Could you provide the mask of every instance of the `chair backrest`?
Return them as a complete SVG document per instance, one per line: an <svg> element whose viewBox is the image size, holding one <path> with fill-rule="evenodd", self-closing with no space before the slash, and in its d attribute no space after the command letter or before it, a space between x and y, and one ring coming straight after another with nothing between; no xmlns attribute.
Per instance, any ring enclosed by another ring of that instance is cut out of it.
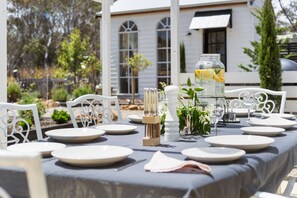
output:
<svg viewBox="0 0 297 198"><path fill-rule="evenodd" d="M118 100L117 96L105 96L92 94L88 94L79 97L72 101L67 101L66 104L71 117L72 124L76 128L78 127L76 119L76 115L78 116L84 127L88 127L90 124L107 123L113 122L114 120L118 120L118 121L122 120L122 117ZM77 107L76 109L73 107Z"/></svg>
<svg viewBox="0 0 297 198"><path fill-rule="evenodd" d="M11 197L5 189L3 189L0 185L0 198L11 198Z"/></svg>
<svg viewBox="0 0 297 198"><path fill-rule="evenodd" d="M255 106L254 104L254 109L258 111L262 111L264 113L270 113L274 111L276 106L275 102L269 99L269 95L274 96L281 96L281 100L279 108L279 113L284 113L286 98L286 91L274 91L262 88L238 88L240 89L229 90L225 90L225 94L227 98L230 97L237 97L237 98L230 101L230 106L238 108L243 108L244 106L243 97L253 98L256 102Z"/></svg>
<svg viewBox="0 0 297 198"><path fill-rule="evenodd" d="M19 111L32 111L33 115L34 123L36 131L37 139L40 140L43 138L40 123L39 117L36 104L31 104L25 105L8 103L0 102L0 140L2 144L2 148L6 146L5 145L9 144L25 142L29 142L30 124L24 119L19 116ZM19 125L22 124L23 126Z"/></svg>
<svg viewBox="0 0 297 198"><path fill-rule="evenodd" d="M3 167L15 167L24 169L26 172L28 185L29 189L29 193L31 198L47 198L48 194L46 182L41 163L41 158L40 154L36 153L21 153L8 151L4 150L0 150L0 166ZM4 195L8 196L5 192Z"/></svg>

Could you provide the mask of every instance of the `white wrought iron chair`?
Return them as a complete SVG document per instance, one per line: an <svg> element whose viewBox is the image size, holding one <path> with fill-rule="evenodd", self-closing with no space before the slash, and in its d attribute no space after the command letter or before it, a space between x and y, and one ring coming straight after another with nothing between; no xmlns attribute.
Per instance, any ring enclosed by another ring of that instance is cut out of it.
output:
<svg viewBox="0 0 297 198"><path fill-rule="evenodd" d="M24 153L12 152L4 150L0 150L0 166L3 167L15 167L23 169L26 171L27 180L29 189L29 193L31 198L47 198L48 194L46 182L41 163L41 158L40 154L36 153ZM0 197L2 198L6 198L10 197L10 196L2 187L0 190Z"/></svg>
<svg viewBox="0 0 297 198"><path fill-rule="evenodd" d="M252 98L256 101L256 103L253 108L257 111L259 111L263 113L271 113L275 111L276 106L275 102L269 99L269 95L276 96L281 96L281 100L279 110L278 114L279 113L284 113L286 98L286 91L274 91L266 89L260 88L238 88L240 89L229 90L225 90L225 94L227 98L236 97L236 99L229 100L231 108L244 108L245 106L244 102L243 101L243 97L247 97Z"/></svg>
<svg viewBox="0 0 297 198"><path fill-rule="evenodd" d="M24 142L30 142L29 140L30 126L28 122L24 119L18 116L18 111L24 111L28 110L33 112L34 123L36 131L37 139L40 140L43 138L40 123L39 117L36 104L31 104L25 105L8 103L0 102L0 149L5 149L8 143L9 144L14 144ZM27 125L26 129L19 125L21 121L26 127Z"/></svg>
<svg viewBox="0 0 297 198"><path fill-rule="evenodd" d="M78 114L79 118L82 123L83 127L87 127L91 124L97 125L99 123L109 123L115 120L119 121L122 120L122 117L118 100L117 96L105 96L92 94L88 94L79 97L72 101L67 101L66 104L71 117L71 120L75 128L78 128L78 126L75 114L76 115ZM78 107L75 112L74 107Z"/></svg>

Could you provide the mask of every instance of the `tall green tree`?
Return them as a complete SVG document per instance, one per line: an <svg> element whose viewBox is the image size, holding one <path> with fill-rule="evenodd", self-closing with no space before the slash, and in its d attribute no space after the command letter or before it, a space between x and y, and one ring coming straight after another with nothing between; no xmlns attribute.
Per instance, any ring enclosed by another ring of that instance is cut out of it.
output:
<svg viewBox="0 0 297 198"><path fill-rule="evenodd" d="M259 66L260 86L264 88L272 90L277 90L275 91L281 90L282 84L282 78L281 65L279 59L280 56L279 51L279 46L277 42L277 34L276 30L274 10L272 5L271 0L265 0L264 4L260 13L260 17L261 19L260 24L261 34L261 39L259 45L259 49L258 62Z"/></svg>
<svg viewBox="0 0 297 198"><path fill-rule="evenodd" d="M132 104L134 104L135 96L135 84L136 84L135 80L135 76L137 76L139 71L141 71L148 67L152 65L152 62L147 59L143 54L135 54L130 58L128 59L128 63L131 69L132 80L131 87L132 91L131 93L132 95L131 100Z"/></svg>
<svg viewBox="0 0 297 198"><path fill-rule="evenodd" d="M76 86L82 77L87 78L91 72L97 76L99 76L98 72L100 72L101 66L100 62L91 50L89 43L89 37L82 37L79 29L74 29L71 34L69 38L65 37L63 41L61 42L61 46L58 52L58 56L57 61L58 61L58 65L62 70L66 71L70 74L73 74L74 83ZM94 69L92 71L88 68Z"/></svg>
<svg viewBox="0 0 297 198"><path fill-rule="evenodd" d="M24 68L27 70L31 70L36 67L43 68L46 70L57 62L56 51L60 45L60 43L65 36L69 36L73 29L76 28L80 29L82 35L92 38L89 43L93 52L99 55L99 27L98 20L95 19L95 13L101 10L101 4L93 1L77 0L11 0L7 0L8 10L8 30L7 34L8 40L8 72L10 72L14 69Z"/></svg>
<svg viewBox="0 0 297 198"><path fill-rule="evenodd" d="M259 67L258 59L260 42L256 40L250 42L252 48L244 47L242 52L250 57L250 64L245 65L241 64L240 64L237 66L247 72L257 71ZM252 14L259 20L259 23L255 26L256 32L257 34L261 36L262 26L261 24L264 22L263 13L262 15L263 10L264 9L260 10L259 10ZM285 49L286 44L288 43L288 39L277 39L277 43L279 47L280 51ZM278 25L276 25L275 28L277 35L283 34L286 30L286 28L283 28ZM291 54L280 54L280 57L283 58L288 58L293 55Z"/></svg>
<svg viewBox="0 0 297 198"><path fill-rule="evenodd" d="M182 73L186 73L186 63L185 50L185 46L183 42L181 43L180 44L180 72Z"/></svg>

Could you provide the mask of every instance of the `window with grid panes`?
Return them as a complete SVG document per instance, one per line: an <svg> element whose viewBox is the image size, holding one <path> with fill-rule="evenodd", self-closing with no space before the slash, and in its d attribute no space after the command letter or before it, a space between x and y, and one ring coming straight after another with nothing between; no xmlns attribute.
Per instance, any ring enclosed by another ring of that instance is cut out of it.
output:
<svg viewBox="0 0 297 198"><path fill-rule="evenodd" d="M164 82L168 85L172 84L171 83L171 67L170 52L171 48L170 27L170 19L169 17L165 17L158 23L157 28L157 78L158 88L161 88L160 82Z"/></svg>
<svg viewBox="0 0 297 198"><path fill-rule="evenodd" d="M132 93L132 78L135 78L135 93L138 93L138 75L137 73L132 76L132 72L130 67L128 64L128 59L138 52L138 29L136 24L132 21L125 21L121 26L119 30L119 87L120 93Z"/></svg>
<svg viewBox="0 0 297 198"><path fill-rule="evenodd" d="M205 29L204 32L204 53L213 53L220 54L221 56L221 61L225 66L225 71L227 68L226 61L227 63L226 56L227 58L226 53L226 28L221 28L223 29Z"/></svg>

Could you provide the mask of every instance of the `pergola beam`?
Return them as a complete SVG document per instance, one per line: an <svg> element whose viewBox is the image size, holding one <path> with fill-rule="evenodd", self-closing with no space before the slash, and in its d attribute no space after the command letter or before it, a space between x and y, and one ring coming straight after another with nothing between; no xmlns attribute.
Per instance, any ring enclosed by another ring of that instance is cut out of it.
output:
<svg viewBox="0 0 297 198"><path fill-rule="evenodd" d="M170 16L171 20L171 83L174 85L178 86L180 83L180 56L179 37L179 15L180 11L179 4L179 0L171 0Z"/></svg>
<svg viewBox="0 0 297 198"><path fill-rule="evenodd" d="M0 3L0 28L0 74L0 102L6 102L7 100L7 10L7 1L5 0L1 0Z"/></svg>

